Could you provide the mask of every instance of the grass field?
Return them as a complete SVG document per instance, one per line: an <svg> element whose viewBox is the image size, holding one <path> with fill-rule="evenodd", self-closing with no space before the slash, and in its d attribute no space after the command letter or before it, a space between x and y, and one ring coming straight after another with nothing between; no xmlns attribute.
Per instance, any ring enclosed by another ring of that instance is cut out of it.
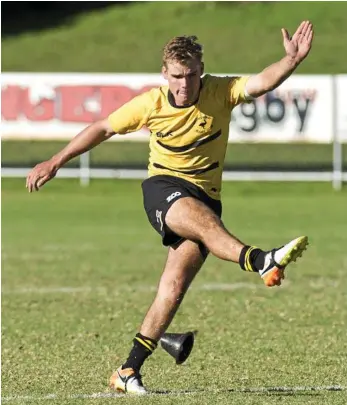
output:
<svg viewBox="0 0 347 405"><path fill-rule="evenodd" d="M206 71L218 73L256 73L283 56L281 28L286 27L291 35L302 20L309 19L313 22L315 29L314 47L308 59L298 68L297 73L313 74L346 73L345 53L347 40L347 31L342 29L347 23L347 2L202 2L183 1L177 2L156 2L132 2L122 6L112 5L101 10L82 12L74 16L69 15L58 24L42 29L42 19L49 21L54 20L52 12L46 16L41 14L36 17L37 26L18 35L5 35L2 39L2 71L54 72L159 72L161 61L161 49L170 38L179 35L197 35L205 47L205 61ZM14 31L16 26L24 26L16 13L3 16L4 26ZM22 19L29 18L29 15L24 15Z"/></svg>
<svg viewBox="0 0 347 405"><path fill-rule="evenodd" d="M309 235L310 245L303 258L289 269L283 288L266 289L257 275L244 273L235 265L210 257L188 293L169 331L175 332L198 330L195 346L190 357L184 365L176 366L173 359L159 347L143 368L144 381L152 391L168 391L168 394L154 394L149 398L91 398L93 393L108 393L107 382L111 372L126 358L133 337L151 301L166 255L158 236L147 222L142 206L140 181L92 181L90 188L80 188L77 181L56 179L38 193L30 195L25 190L24 181L2 179L2 397L4 403L77 404L108 404L115 403L138 404L301 404L328 405L345 404L347 399L347 350L346 327L347 320L346 189L339 193L332 192L330 184L226 183L224 187L224 223L241 239L264 248L272 248L302 234ZM326 390L325 386L342 386L344 390L334 392ZM270 387L279 389L287 386L288 392L269 391Z"/></svg>
<svg viewBox="0 0 347 405"><path fill-rule="evenodd" d="M311 243L302 260L289 269L283 288L266 289L257 275L244 273L235 265L210 257L188 293L169 331L174 332L197 330L195 347L187 362L179 367L160 347L143 367L144 382L154 394L147 398L111 397L107 385L109 376L126 358L133 338L152 299L167 254L143 213L140 181L92 181L90 188L80 188L77 180L55 180L37 194L28 195L23 180L2 180L2 402L17 404L178 404L265 405L280 404L345 405L347 401L347 280L346 190L335 194L330 184L226 183L224 187L224 223L244 241L267 249L280 245L301 234L308 234ZM316 32L313 52L296 73L346 73L345 54L347 35L347 4L343 2L256 2L252 3L184 2L135 2L124 7L114 6L70 18L62 24L42 30L35 30L2 37L2 70L37 72L156 72L160 69L162 45L174 35L196 34L205 47L206 71L217 73L255 73L283 55L280 27L286 26L292 33L301 20L309 18L314 24ZM283 164L330 165L332 145L235 145L228 148L227 164L264 163ZM30 165L50 157L62 144L2 142L2 162ZM143 165L148 158L147 144L102 144L92 154L92 164L125 164L131 154L133 163ZM22 24L14 13L13 23Z"/></svg>

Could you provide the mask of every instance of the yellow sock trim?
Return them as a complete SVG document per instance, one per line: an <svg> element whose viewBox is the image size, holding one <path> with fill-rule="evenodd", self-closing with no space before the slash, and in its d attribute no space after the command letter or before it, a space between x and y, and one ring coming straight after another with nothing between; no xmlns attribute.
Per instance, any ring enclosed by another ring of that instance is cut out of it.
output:
<svg viewBox="0 0 347 405"><path fill-rule="evenodd" d="M136 337L134 338L138 341L149 350L152 352L155 350L146 342L148 341L145 341L142 339L138 337Z"/></svg>
<svg viewBox="0 0 347 405"><path fill-rule="evenodd" d="M246 271L254 272L254 270L251 264L250 259L250 253L256 248L254 247L250 247L247 251L245 255L245 267Z"/></svg>
<svg viewBox="0 0 347 405"><path fill-rule="evenodd" d="M152 347L152 350L155 350L157 346L155 343L148 339L144 339L146 340L144 341Z"/></svg>

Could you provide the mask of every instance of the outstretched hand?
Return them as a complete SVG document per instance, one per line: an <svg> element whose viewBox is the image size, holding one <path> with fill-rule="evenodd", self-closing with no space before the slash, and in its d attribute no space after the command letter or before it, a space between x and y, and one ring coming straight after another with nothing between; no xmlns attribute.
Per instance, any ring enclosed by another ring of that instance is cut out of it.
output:
<svg viewBox="0 0 347 405"><path fill-rule="evenodd" d="M44 184L50 180L55 177L57 170L55 166L51 160L47 160L35 166L29 173L26 180L26 187L29 192L38 191Z"/></svg>
<svg viewBox="0 0 347 405"><path fill-rule="evenodd" d="M311 48L312 43L313 39L313 24L309 21L303 21L297 29L293 36L291 37L286 29L282 28L283 42L284 47L287 55L298 63L300 63L308 54Z"/></svg>

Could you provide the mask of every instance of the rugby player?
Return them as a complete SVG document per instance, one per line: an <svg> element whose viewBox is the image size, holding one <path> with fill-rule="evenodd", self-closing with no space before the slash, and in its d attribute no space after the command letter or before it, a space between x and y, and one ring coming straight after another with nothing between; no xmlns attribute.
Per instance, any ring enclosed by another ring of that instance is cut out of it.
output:
<svg viewBox="0 0 347 405"><path fill-rule="evenodd" d="M313 27L309 21L303 21L292 37L282 28L285 56L259 73L248 76L219 77L204 73L203 51L195 36L181 36L171 39L163 49L162 73L169 85L152 89L134 98L104 119L95 122L83 130L63 149L50 159L37 165L27 176L26 186L30 192L39 190L45 183L54 177L59 169L71 159L93 148L114 135L124 135L138 130L145 126L150 130L150 149L148 177L142 184L144 207L150 223L161 236L163 245L168 247L168 255L155 297L134 340L128 359L111 375L110 387L117 391L140 394L146 393L140 374L141 366L157 346L158 342L170 324L187 290L210 252L218 258L239 264L242 270L259 274L266 286L277 286L281 284L286 266L297 259L306 248L309 239L305 236L297 237L283 246L268 250L261 250L242 241L226 229L221 219L222 212L221 193L223 164L228 141L230 116L234 107L275 89L289 77L310 52L313 36Z"/></svg>

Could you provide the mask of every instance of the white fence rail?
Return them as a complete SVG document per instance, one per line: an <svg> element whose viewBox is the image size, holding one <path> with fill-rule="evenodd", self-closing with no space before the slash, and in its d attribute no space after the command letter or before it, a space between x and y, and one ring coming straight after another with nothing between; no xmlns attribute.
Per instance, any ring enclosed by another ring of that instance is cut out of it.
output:
<svg viewBox="0 0 347 405"><path fill-rule="evenodd" d="M332 182L334 179L334 172L266 172L246 172L224 171L223 176L223 181L281 181L326 182ZM80 178L82 185L88 185L91 178L100 179L145 179L147 176L147 170L131 169L104 169L92 168L88 170L88 174L82 170L77 168L63 168L58 172L57 177L62 178ZM26 177L30 170L30 168L2 168L2 176L12 178L21 178ZM341 180L346 183L347 180L347 172L341 174Z"/></svg>
<svg viewBox="0 0 347 405"><path fill-rule="evenodd" d="M225 179L240 180L274 180L331 181L336 189L340 188L347 175L342 171L342 143L347 143L347 110L343 99L347 93L347 75L293 75L276 90L247 104L235 108L231 117L229 142L263 142L286 143L292 142L333 144L332 171L327 173L285 172L229 172L225 173ZM2 78L2 114L1 131L3 140L26 139L42 139L47 140L70 139L88 124L107 115L138 94L152 87L165 84L164 79L158 74L51 74L3 73ZM97 169L89 168L89 154L81 155L81 169L65 169L60 176L81 177L81 184L88 184L90 177L121 177L137 176L138 171ZM114 136L111 140L118 141L126 140L147 141L148 132L145 128L135 133L125 136ZM21 176L29 169L2 168L2 176ZM146 175L142 171L141 178Z"/></svg>

